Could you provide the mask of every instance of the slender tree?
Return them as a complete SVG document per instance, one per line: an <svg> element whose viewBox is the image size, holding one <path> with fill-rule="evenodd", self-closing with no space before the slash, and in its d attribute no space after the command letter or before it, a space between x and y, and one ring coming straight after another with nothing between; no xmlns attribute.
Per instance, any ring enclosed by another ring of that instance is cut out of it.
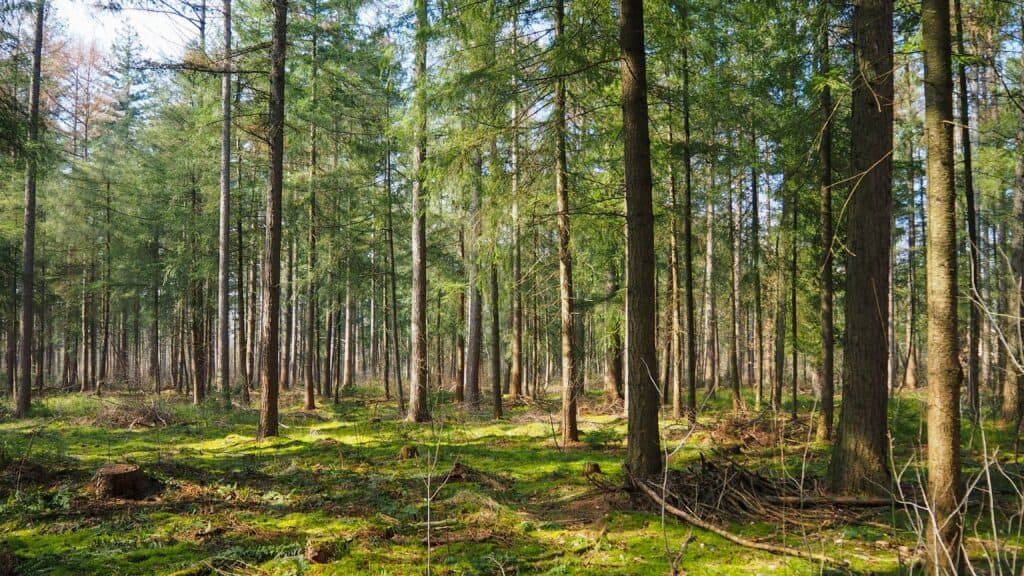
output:
<svg viewBox="0 0 1024 576"><path fill-rule="evenodd" d="M832 127L833 106L830 86L826 83L822 87L820 99L820 112L822 124L819 149L820 189L819 225L820 231L820 276L819 280L822 352L822 360L820 368L820 406L816 435L819 441L831 441L834 418L834 340L833 307L833 236L832 213ZM820 5L821 20L817 44L818 74L824 78L830 73L829 32L830 22L827 2Z"/></svg>
<svg viewBox="0 0 1024 576"><path fill-rule="evenodd" d="M279 375L278 367L281 259L281 240L284 134L285 72L288 0L273 0L274 21L272 34L268 136L270 160L268 179L269 183L265 216L265 239L262 290L263 294L261 338L261 406L259 428L259 437L278 436L278 419Z"/></svg>
<svg viewBox="0 0 1024 576"><path fill-rule="evenodd" d="M223 0L223 19L224 47L223 62L224 70L221 76L221 142L219 216L217 335L217 383L222 392L225 407L231 407L230 369L229 310L230 222L230 199L231 125L231 42L232 36L231 13L231 0Z"/></svg>
<svg viewBox="0 0 1024 576"><path fill-rule="evenodd" d="M566 92L564 75L556 77L553 114L555 126L555 189L557 200L558 224L560 326L562 380L562 442L566 444L580 440L577 421L577 383L579 379L576 348L572 259L570 244L570 227L566 143ZM556 45L560 46L564 41L564 23L565 13L564 0L556 0L554 19Z"/></svg>
<svg viewBox="0 0 1024 576"><path fill-rule="evenodd" d="M970 127L969 98L966 63L961 59L958 66L959 110L959 134L963 158L963 176L969 250L969 296L971 303L969 307L967 388L969 413L972 419L977 422L980 416L979 347L981 335L980 269L980 244L973 173L972 145ZM963 19L960 0L954 0L957 50L961 56L966 56L963 29Z"/></svg>
<svg viewBox="0 0 1024 576"><path fill-rule="evenodd" d="M412 347L410 357L411 375L408 419L415 422L423 422L431 419L427 403L428 373L427 342L427 329L426 223L426 208L423 197L424 171L423 164L426 158L427 102L427 88L426 67L428 24L427 0L414 0L416 26L415 31L415 57L413 109L414 147L412 154L412 232L411 255L412 261L411 336Z"/></svg>

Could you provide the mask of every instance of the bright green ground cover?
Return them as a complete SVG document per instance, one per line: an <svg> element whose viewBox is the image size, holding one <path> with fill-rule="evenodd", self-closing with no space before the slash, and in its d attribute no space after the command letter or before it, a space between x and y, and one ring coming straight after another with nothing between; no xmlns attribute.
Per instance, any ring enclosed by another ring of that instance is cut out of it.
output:
<svg viewBox="0 0 1024 576"><path fill-rule="evenodd" d="M228 412L212 403L199 409L168 397L156 402L168 425L125 427L109 423L121 402L137 406L141 401L71 395L50 397L35 406L32 419L0 422L0 551L22 575L149 574L425 574L427 562L427 476L443 476L457 460L485 479L444 483L430 503L431 574L665 574L691 529L674 519L643 511L626 494L601 492L582 475L584 462L597 462L610 483L620 485L626 423L618 416L597 410L598 399L590 398L581 421L585 439L579 446L560 448L552 440L554 404L517 405L499 422L441 407L432 426L402 423L375 392L361 390L338 405L324 404L313 414L299 412L287 396L281 438L256 441L257 413L240 407ZM898 552L915 550L918 542L905 513L882 509L864 514L862 522L818 529L764 524L732 525L730 529L745 536L820 551L849 561L857 573L903 574ZM678 566L688 574L828 574L812 563L741 548L713 534L695 530ZM85 489L92 473L107 462L134 462L166 484L160 497L140 502L98 500ZM785 448L748 446L734 458L755 469L820 476L827 464L828 446L790 442ZM908 466L904 483L913 484L919 471L920 398L907 395L892 404L894 459ZM723 445L710 431L719 424L714 414L725 414L727 398L721 395L705 409L700 428L672 460L679 468ZM1003 552L1020 546L1019 523L1006 527L1022 501L1006 495L1013 487L990 467L997 490L997 528ZM973 505L969 526L971 551L979 570L990 570L984 554L995 555L989 512ZM1012 434L993 425L985 428L988 451L1000 446L1002 467L1012 478L1017 471ZM966 476L982 470L981 435L965 424ZM328 547L335 559L327 564L310 564L303 555L309 541ZM403 445L417 446L420 457L402 460L395 457ZM666 437L681 438L681 424L664 421Z"/></svg>

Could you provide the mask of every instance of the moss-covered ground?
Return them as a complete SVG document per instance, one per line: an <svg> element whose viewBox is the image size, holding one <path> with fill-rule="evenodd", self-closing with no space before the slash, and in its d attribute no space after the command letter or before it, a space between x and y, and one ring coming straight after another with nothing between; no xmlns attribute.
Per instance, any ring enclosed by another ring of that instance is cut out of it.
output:
<svg viewBox="0 0 1024 576"><path fill-rule="evenodd" d="M597 463L603 485L621 486L626 420L589 396L580 419L584 442L567 448L554 441L558 426L555 399L506 407L506 417L494 422L485 411L471 416L440 401L431 424L406 424L377 392L365 388L312 412L299 411L296 395L283 397L281 437L256 439L257 411L239 407L226 411L214 401L198 408L170 396L146 402L161 413L163 422L118 425L110 415L140 400L74 395L49 396L36 404L29 420L0 420L0 561L21 575L152 574L427 574L476 574L670 574L673 563L685 574L832 574L815 563L748 549L649 510L624 492L601 490L583 474L584 463ZM965 422L965 479L982 478L972 495L966 539L978 574L1007 570L1020 546L1020 500L1008 478L1019 477L1012 432L993 423L981 431ZM755 522L727 527L742 536L822 552L847 561L853 573L904 574L921 541L905 506L859 511L856 520L819 526ZM729 400L721 393L703 411L697 431L685 440L685 424L663 417L664 435L675 452L670 466L683 467L701 457L724 453L745 466L772 474L820 477L827 466L829 447L809 440L757 445L738 437L734 447L718 431ZM922 397L904 394L892 403L893 458L907 486L921 482ZM109 462L135 463L163 483L163 491L151 499L137 501L95 498L87 488L92 472ZM309 546L322 551L331 561L316 564L306 559ZM444 480L456 461L474 473ZM418 457L399 459L402 446L416 446ZM995 515L989 513L986 475L991 478ZM985 467L983 444L1000 464ZM808 421L813 404L801 406ZM796 423L797 436L810 428Z"/></svg>

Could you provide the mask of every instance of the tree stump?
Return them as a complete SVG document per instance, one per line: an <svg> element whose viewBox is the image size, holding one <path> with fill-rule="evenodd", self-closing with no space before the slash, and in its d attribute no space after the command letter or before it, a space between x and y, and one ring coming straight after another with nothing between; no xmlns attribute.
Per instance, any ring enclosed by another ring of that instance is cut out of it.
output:
<svg viewBox="0 0 1024 576"><path fill-rule="evenodd" d="M160 490L160 483L149 476L137 466L129 464L110 464L103 467L96 472L91 484L92 491L97 496L105 498L144 499Z"/></svg>
<svg viewBox="0 0 1024 576"><path fill-rule="evenodd" d="M328 540L311 540L307 542L304 556L307 561L312 564L325 564L333 561L337 555L337 544Z"/></svg>
<svg viewBox="0 0 1024 576"><path fill-rule="evenodd" d="M417 458L419 456L417 447L413 445L406 445L401 447L398 456L398 460L404 460Z"/></svg>

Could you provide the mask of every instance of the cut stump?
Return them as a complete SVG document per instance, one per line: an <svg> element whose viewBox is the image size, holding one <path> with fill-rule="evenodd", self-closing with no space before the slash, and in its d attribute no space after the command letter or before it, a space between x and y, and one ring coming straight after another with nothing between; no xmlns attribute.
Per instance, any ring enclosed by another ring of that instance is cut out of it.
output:
<svg viewBox="0 0 1024 576"><path fill-rule="evenodd" d="M103 467L96 472L91 483L92 492L98 497L105 498L144 499L158 492L161 488L160 483L146 474L137 466L130 464L110 464Z"/></svg>

